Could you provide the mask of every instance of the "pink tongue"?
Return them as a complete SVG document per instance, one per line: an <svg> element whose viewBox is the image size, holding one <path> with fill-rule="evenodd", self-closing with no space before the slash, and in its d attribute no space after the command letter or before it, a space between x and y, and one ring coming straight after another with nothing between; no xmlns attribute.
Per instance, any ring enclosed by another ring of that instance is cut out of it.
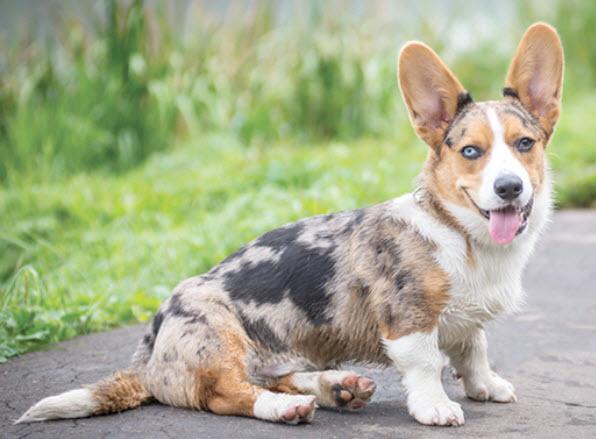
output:
<svg viewBox="0 0 596 439"><path fill-rule="evenodd" d="M498 244L509 244L514 238L521 225L521 215L513 209L506 209L508 210L496 211L490 211L490 217L489 224L490 234L493 241Z"/></svg>

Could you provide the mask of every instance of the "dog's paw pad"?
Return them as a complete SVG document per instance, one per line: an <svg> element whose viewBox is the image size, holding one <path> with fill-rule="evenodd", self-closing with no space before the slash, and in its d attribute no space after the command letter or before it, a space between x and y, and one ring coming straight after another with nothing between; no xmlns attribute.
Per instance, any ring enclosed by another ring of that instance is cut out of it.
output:
<svg viewBox="0 0 596 439"><path fill-rule="evenodd" d="M348 373L338 379L331 385L331 389L336 406L356 410L364 408L376 389L376 385L372 379L352 373Z"/></svg>

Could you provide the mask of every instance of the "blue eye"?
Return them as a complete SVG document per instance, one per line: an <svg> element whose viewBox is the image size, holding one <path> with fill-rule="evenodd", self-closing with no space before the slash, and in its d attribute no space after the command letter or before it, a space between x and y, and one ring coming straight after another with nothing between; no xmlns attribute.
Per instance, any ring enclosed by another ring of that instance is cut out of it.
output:
<svg viewBox="0 0 596 439"><path fill-rule="evenodd" d="M532 139L527 137L522 137L515 142L515 146L519 152L526 152L530 151L535 143L535 140Z"/></svg>
<svg viewBox="0 0 596 439"><path fill-rule="evenodd" d="M483 155L483 151L478 147L474 145L468 145L463 148L460 151L463 156L467 159L474 160L482 156Z"/></svg>

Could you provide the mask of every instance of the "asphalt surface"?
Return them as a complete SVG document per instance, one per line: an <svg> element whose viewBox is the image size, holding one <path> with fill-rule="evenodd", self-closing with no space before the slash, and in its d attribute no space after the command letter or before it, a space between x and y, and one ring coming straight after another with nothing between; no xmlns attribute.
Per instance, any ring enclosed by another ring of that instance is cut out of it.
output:
<svg viewBox="0 0 596 439"><path fill-rule="evenodd" d="M519 402L514 404L478 403L467 400L460 385L445 371L444 375L447 393L463 405L467 424L461 428L427 427L419 425L407 414L404 395L397 373L392 370L355 368L376 379L378 389L370 405L358 414L318 410L312 425L286 426L243 418L226 417L152 404L124 413L85 419L57 421L25 425L12 425L13 421L38 399L93 382L117 369L126 367L144 328L137 326L82 337L52 346L48 351L31 353L0 365L0 438L94 438L98 437L133 438L325 438L409 438L456 437L596 438L596 211L567 211L558 214L531 261L525 277L527 304L522 313L490 324L488 328L490 357L494 368L515 385Z"/></svg>

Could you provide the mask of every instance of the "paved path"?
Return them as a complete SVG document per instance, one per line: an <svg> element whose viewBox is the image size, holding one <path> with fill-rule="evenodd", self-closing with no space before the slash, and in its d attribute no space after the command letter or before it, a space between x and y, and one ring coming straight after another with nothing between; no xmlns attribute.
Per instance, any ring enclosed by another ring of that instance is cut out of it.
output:
<svg viewBox="0 0 596 439"><path fill-rule="evenodd" d="M120 414L84 419L14 426L10 423L40 397L51 395L95 381L116 369L125 367L143 330L140 326L81 337L55 346L50 351L27 354L0 366L0 437L39 438L43 437L76 438L112 437L121 438L222 438L231 437L261 438L390 438L476 437L596 438L596 212L567 211L558 214L531 263L525 280L528 297L524 313L489 325L490 353L494 367L515 384L519 400L517 404L476 403L465 399L461 388L446 372L445 377L448 395L463 404L467 424L460 428L423 427L417 424L407 415L403 391L393 370L363 369L378 382L378 391L369 407L360 413L342 413L318 410L313 424L295 427L271 424L250 419L222 417L154 404Z"/></svg>

